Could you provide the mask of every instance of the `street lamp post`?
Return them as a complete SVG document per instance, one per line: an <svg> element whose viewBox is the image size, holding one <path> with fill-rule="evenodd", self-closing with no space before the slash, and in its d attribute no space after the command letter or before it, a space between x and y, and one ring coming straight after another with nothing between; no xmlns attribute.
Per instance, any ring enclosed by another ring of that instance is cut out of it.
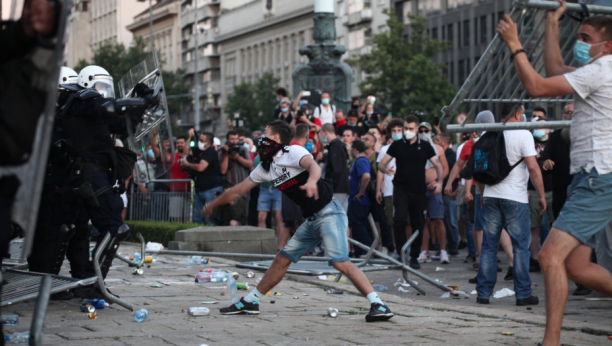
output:
<svg viewBox="0 0 612 346"><path fill-rule="evenodd" d="M197 0L193 0L194 2L194 51L194 114L194 121L195 125L194 127L196 131L200 131L200 108L199 91L198 68L198 15Z"/></svg>

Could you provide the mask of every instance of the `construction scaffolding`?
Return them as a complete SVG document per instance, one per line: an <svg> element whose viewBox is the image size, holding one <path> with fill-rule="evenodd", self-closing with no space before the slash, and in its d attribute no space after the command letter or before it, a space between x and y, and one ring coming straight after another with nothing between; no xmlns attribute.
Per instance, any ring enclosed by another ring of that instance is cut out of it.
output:
<svg viewBox="0 0 612 346"><path fill-rule="evenodd" d="M571 121L556 121L521 123L467 124L475 119L477 113L484 110L497 110L499 104L505 102L519 102L525 104L535 103L542 104L552 103L563 104L572 101L572 95L542 98L531 98L520 81L510 57L510 52L497 33L450 104L442 109L443 117L440 122L441 131L449 133L484 131L489 130L496 131L512 129L530 129L546 128L550 129L570 127ZM547 11L558 9L561 4L555 1L533 0L516 0L510 15L518 27L519 39L527 53L530 63L538 73L544 76L544 31ZM565 65L578 66L572 52L580 22L566 15L559 21L559 42ZM567 3L567 13L582 14L593 14L612 15L612 7ZM467 117L462 124L450 125L451 120L461 109L462 105Z"/></svg>

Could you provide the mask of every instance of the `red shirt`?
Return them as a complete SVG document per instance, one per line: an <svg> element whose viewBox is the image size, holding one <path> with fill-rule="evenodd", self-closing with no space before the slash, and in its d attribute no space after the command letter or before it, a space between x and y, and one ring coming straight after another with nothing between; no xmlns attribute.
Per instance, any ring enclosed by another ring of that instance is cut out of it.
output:
<svg viewBox="0 0 612 346"><path fill-rule="evenodd" d="M467 161L469 158L471 154L471 150L473 146L474 143L473 138L465 143L461 151L459 158L461 160Z"/></svg>
<svg viewBox="0 0 612 346"><path fill-rule="evenodd" d="M176 155L174 159L174 163L171 167L170 171L171 175L171 179L188 179L189 175L189 171L183 171L182 166L178 164L178 160L183 157ZM190 191L190 188L186 182L178 182L176 183L171 183L170 190L173 191Z"/></svg>

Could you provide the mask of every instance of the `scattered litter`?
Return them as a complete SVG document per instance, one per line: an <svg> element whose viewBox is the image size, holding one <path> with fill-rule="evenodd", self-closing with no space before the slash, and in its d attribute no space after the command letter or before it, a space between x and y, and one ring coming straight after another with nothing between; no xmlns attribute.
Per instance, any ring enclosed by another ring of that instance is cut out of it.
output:
<svg viewBox="0 0 612 346"><path fill-rule="evenodd" d="M378 292L384 292L388 290L388 287L383 285L378 284L371 286Z"/></svg>
<svg viewBox="0 0 612 346"><path fill-rule="evenodd" d="M455 290L451 290L450 294L452 295L454 299L461 299L462 297L468 299L469 299L469 295L462 291Z"/></svg>
<svg viewBox="0 0 612 346"><path fill-rule="evenodd" d="M203 301L202 304L218 304L218 301Z"/></svg>
<svg viewBox="0 0 612 346"><path fill-rule="evenodd" d="M474 290L469 293L473 295L477 294L477 292L478 291Z"/></svg>
<svg viewBox="0 0 612 346"><path fill-rule="evenodd" d="M159 251L164 250L164 248L162 244L154 242L147 242L145 249L147 251Z"/></svg>
<svg viewBox="0 0 612 346"><path fill-rule="evenodd" d="M223 296L226 294L223 292L221 292L220 295Z"/></svg>
<svg viewBox="0 0 612 346"><path fill-rule="evenodd" d="M299 297L295 296L294 295L293 299L299 299Z"/></svg>
<svg viewBox="0 0 612 346"><path fill-rule="evenodd" d="M133 275L143 275L144 271L143 269L135 269L137 268L133 269Z"/></svg>
<svg viewBox="0 0 612 346"><path fill-rule="evenodd" d="M498 299L506 297L514 296L515 294L515 292L507 288L504 288L496 292L495 293L493 297Z"/></svg>
<svg viewBox="0 0 612 346"><path fill-rule="evenodd" d="M156 288L163 288L163 285L157 284L156 285L152 285L149 287Z"/></svg>
<svg viewBox="0 0 612 346"><path fill-rule="evenodd" d="M190 258L186 259L186 265L196 265L207 264L209 263L209 259L201 256L193 256Z"/></svg>
<svg viewBox="0 0 612 346"><path fill-rule="evenodd" d="M134 320L139 323L143 322L147 319L148 315L148 311L145 309L138 309L134 314Z"/></svg>
<svg viewBox="0 0 612 346"><path fill-rule="evenodd" d="M82 304L80 307L80 311L86 313L94 313L96 311L95 307L89 304Z"/></svg>
<svg viewBox="0 0 612 346"><path fill-rule="evenodd" d="M445 269L441 267L436 267L436 272L439 271L445 271Z"/></svg>
<svg viewBox="0 0 612 346"><path fill-rule="evenodd" d="M442 283L444 282L438 279L435 279L435 283L436 282L440 284L444 284Z"/></svg>
<svg viewBox="0 0 612 346"><path fill-rule="evenodd" d="M327 275L321 275L317 277L319 278L317 279L323 280L327 280Z"/></svg>
<svg viewBox="0 0 612 346"><path fill-rule="evenodd" d="M612 336L608 336L608 339L611 340L612 340Z"/></svg>
<svg viewBox="0 0 612 346"><path fill-rule="evenodd" d="M253 278L255 277L255 273L251 271L249 271L249 273L248 271L246 275L247 277L248 278Z"/></svg>
<svg viewBox="0 0 612 346"><path fill-rule="evenodd" d="M232 272L231 275L235 278L233 279L238 279L240 275L238 275L240 274L236 272Z"/></svg>
<svg viewBox="0 0 612 346"><path fill-rule="evenodd" d="M305 294L304 292L303 296L309 296L309 294Z"/></svg>
<svg viewBox="0 0 612 346"><path fill-rule="evenodd" d="M516 333L510 332L504 332L506 333L502 333L502 335L508 336L512 336Z"/></svg>
<svg viewBox="0 0 612 346"><path fill-rule="evenodd" d="M97 319L97 314L94 312L90 313L89 312L88 317L93 320Z"/></svg>
<svg viewBox="0 0 612 346"><path fill-rule="evenodd" d="M341 290L335 290L331 289L327 291L327 294L342 294L345 292Z"/></svg>
<svg viewBox="0 0 612 346"><path fill-rule="evenodd" d="M150 305L150 303L146 302L144 302L143 305Z"/></svg>
<svg viewBox="0 0 612 346"><path fill-rule="evenodd" d="M336 277L337 276L331 275L327 276L326 275L326 279L323 280L330 281L335 281ZM342 276L339 280L338 282L343 284L347 283L347 279L346 276Z"/></svg>
<svg viewBox="0 0 612 346"><path fill-rule="evenodd" d="M404 292L406 293L411 292L409 290L405 289L404 288L400 286L399 288L398 286L398 291L400 292Z"/></svg>
<svg viewBox="0 0 612 346"><path fill-rule="evenodd" d="M528 310L532 310L532 308L530 307L525 308Z"/></svg>
<svg viewBox="0 0 612 346"><path fill-rule="evenodd" d="M338 314L338 310L336 308L332 307L329 307L327 311L329 317L336 318L337 318Z"/></svg>
<svg viewBox="0 0 612 346"><path fill-rule="evenodd" d="M451 294L450 296L450 292L446 292L444 293L439 297L442 298L450 298Z"/></svg>
<svg viewBox="0 0 612 346"><path fill-rule="evenodd" d="M2 324L2 325L11 326L15 326L19 324L19 316L17 315L3 315L0 317Z"/></svg>
<svg viewBox="0 0 612 346"><path fill-rule="evenodd" d="M448 287L456 291L458 291L460 287L456 285L445 285Z"/></svg>
<svg viewBox="0 0 612 346"><path fill-rule="evenodd" d="M423 313L423 311L419 311L419 313Z"/></svg>
<svg viewBox="0 0 612 346"><path fill-rule="evenodd" d="M402 278L398 279L396 283L394 283L394 286L398 287L397 286L409 287L412 286L403 279ZM418 285L418 282L414 281L414 283Z"/></svg>
<svg viewBox="0 0 612 346"><path fill-rule="evenodd" d="M146 256L145 259L145 261L143 262L148 263L152 263L154 260L155 259L151 256Z"/></svg>
<svg viewBox="0 0 612 346"><path fill-rule="evenodd" d="M248 283L238 283L236 284L237 288L237 289L246 290L248 290L249 286Z"/></svg>
<svg viewBox="0 0 612 346"><path fill-rule="evenodd" d="M267 296L271 296L273 294L271 292L267 292L266 294Z"/></svg>
<svg viewBox="0 0 612 346"><path fill-rule="evenodd" d="M372 280L369 281L371 282L369 283L374 284L374 281Z"/></svg>
<svg viewBox="0 0 612 346"><path fill-rule="evenodd" d="M208 308L204 307L190 307L187 312L189 316L206 316L210 314L210 310Z"/></svg>
<svg viewBox="0 0 612 346"><path fill-rule="evenodd" d="M282 294L278 292L276 292L275 291L274 296L282 296Z"/></svg>
<svg viewBox="0 0 612 346"><path fill-rule="evenodd" d="M94 299L91 301L91 305L97 309L103 309L106 307L110 306L110 304L106 302L102 299Z"/></svg>
<svg viewBox="0 0 612 346"><path fill-rule="evenodd" d="M273 300L271 300L270 303L273 304L276 302Z"/></svg>

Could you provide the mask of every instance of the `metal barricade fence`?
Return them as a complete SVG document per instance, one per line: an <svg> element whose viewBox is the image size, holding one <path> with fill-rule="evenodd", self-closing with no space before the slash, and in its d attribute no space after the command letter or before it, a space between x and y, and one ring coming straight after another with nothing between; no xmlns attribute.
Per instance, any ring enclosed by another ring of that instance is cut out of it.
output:
<svg viewBox="0 0 612 346"><path fill-rule="evenodd" d="M187 223L193 221L193 207L195 191L194 188L194 181L190 179L160 179L151 181L145 185L152 188L157 184L175 184L180 183L185 184L185 190L163 191L149 191L143 194L133 183L129 197L129 219L138 221L149 220Z"/></svg>

